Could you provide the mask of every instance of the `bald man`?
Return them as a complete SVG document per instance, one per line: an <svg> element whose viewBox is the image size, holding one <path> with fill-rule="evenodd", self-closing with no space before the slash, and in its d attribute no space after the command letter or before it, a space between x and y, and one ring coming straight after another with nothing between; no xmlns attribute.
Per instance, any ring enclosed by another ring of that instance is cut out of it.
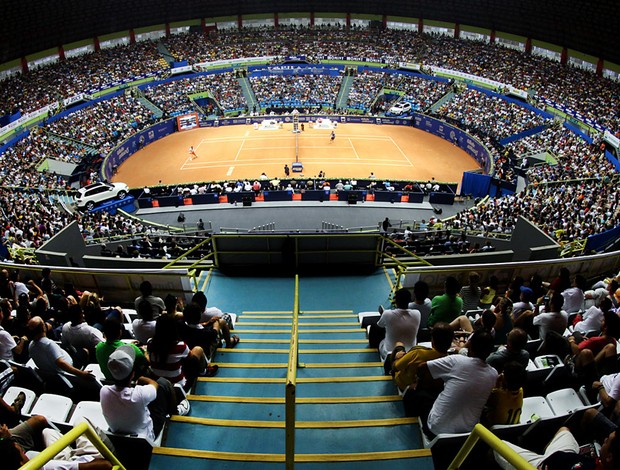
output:
<svg viewBox="0 0 620 470"><path fill-rule="evenodd" d="M38 369L47 374L57 374L62 371L64 371L85 379L93 378L93 375L88 371L75 368L71 356L55 342L51 340L46 336L47 328L45 323L41 317L36 316L29 320L27 325L31 342L29 346L29 350L30 356L34 361Z"/></svg>

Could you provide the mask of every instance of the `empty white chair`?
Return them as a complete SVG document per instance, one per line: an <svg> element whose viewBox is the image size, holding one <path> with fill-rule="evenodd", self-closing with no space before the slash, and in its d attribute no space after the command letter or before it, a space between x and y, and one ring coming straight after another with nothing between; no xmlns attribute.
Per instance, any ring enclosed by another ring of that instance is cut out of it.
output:
<svg viewBox="0 0 620 470"><path fill-rule="evenodd" d="M101 366L97 363L92 363L87 365L83 368L86 370L89 370L95 377L97 379L100 381L104 381L107 379L106 378L101 369Z"/></svg>
<svg viewBox="0 0 620 470"><path fill-rule="evenodd" d="M134 320L138 318L137 311L134 309L128 309L124 308L122 309L123 317L123 323L132 325L133 320Z"/></svg>
<svg viewBox="0 0 620 470"><path fill-rule="evenodd" d="M521 424L529 422L537 419L536 417L542 418L553 417L554 413L545 398L541 396L536 396L532 397L523 398L523 403L520 421Z"/></svg>
<svg viewBox="0 0 620 470"><path fill-rule="evenodd" d="M83 420L81 418L87 418L91 423L104 431L108 429L108 425L103 414L101 404L100 402L90 401L81 401L76 406L68 423L74 426Z"/></svg>
<svg viewBox="0 0 620 470"><path fill-rule="evenodd" d="M546 400L556 416L571 413L577 409L584 407L584 404L576 391L571 388L566 388L549 393L546 397Z"/></svg>
<svg viewBox="0 0 620 470"><path fill-rule="evenodd" d="M38 399L31 411L31 415L41 415L46 417L48 421L61 422L66 422L72 408L73 404L72 400L70 398L60 395L44 393Z"/></svg>
<svg viewBox="0 0 620 470"><path fill-rule="evenodd" d="M364 318L369 317L380 317L380 315L378 311L371 311L367 312L362 312L358 313L358 318L361 326L363 324Z"/></svg>
<svg viewBox="0 0 620 470"><path fill-rule="evenodd" d="M3 399L7 404L11 405L21 391L26 395L25 403L21 411L22 414L29 414L36 400L36 394L32 391L28 389L20 387L12 386L4 393Z"/></svg>

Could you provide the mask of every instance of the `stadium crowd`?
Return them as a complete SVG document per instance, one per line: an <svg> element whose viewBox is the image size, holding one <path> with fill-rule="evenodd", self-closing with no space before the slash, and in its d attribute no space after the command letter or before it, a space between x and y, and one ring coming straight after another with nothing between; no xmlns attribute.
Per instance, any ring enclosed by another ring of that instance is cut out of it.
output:
<svg viewBox="0 0 620 470"><path fill-rule="evenodd" d="M301 55L313 60L326 56L345 56L377 61L393 66L404 61L421 64L425 70L438 66L459 70L512 85L526 90L538 100L546 98L565 105L615 132L619 130L620 85L575 67L563 67L553 61L492 44L396 30L375 31L358 28L262 28L215 33L208 35L190 33L172 36L161 41L175 56L188 60L190 64L240 57ZM514 182L514 156L544 148L554 153L559 165L525 166L530 187L522 194L490 201L485 210L475 209L452 222L456 226L474 225L504 231L510 230L517 216L524 213L535 220L549 233L564 239L600 232L617 224L618 210L613 166L607 162L596 139L593 145L554 124L541 133L502 147L497 143L499 139L548 122L517 106L468 89L455 97L439 111L449 119L455 119L485 142L494 156L497 178ZM0 157L3 163L0 175L4 186L47 189L64 188L67 182L57 175L37 171L36 166L44 156L62 160L73 159L85 153L84 146L73 145L76 140L104 155L119 142L153 122L153 115L134 97L126 94L94 104L48 124L45 129L69 140L61 143L39 132L5 150ZM163 75L155 42L147 41L86 54L5 79L0 84L0 108L3 114L32 111L82 92L91 92L128 78L154 73ZM188 102L186 93L209 89L225 110L245 107L242 94L231 74L214 74L147 88L145 93L167 110L182 109ZM413 76L364 71L356 77L349 98L351 105L367 108L383 87L399 89L416 98L423 110L447 91L449 85ZM253 78L257 95L315 102L328 95L333 103L339 81L332 78L327 86L316 76L305 76L294 79L268 78L268 87ZM550 200L563 209L543 219L537 209ZM20 232L28 233L30 228L18 219L11 222ZM30 191L19 196L26 203L31 200ZM513 204L517 199L527 204L524 208ZM570 214L579 214L579 220L570 222ZM280 87L276 82L288 83Z"/></svg>
<svg viewBox="0 0 620 470"><path fill-rule="evenodd" d="M284 107L289 108L294 107L315 109L325 107L334 107L340 86L341 77L334 77L327 75L302 75L286 76L268 75L266 76L250 76L249 80L260 106L264 108Z"/></svg>

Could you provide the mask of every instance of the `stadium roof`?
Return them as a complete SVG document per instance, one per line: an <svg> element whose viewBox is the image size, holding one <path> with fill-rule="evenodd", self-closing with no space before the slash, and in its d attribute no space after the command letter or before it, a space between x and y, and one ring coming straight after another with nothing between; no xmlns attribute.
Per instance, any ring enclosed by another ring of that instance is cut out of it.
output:
<svg viewBox="0 0 620 470"><path fill-rule="evenodd" d="M532 38L573 49L620 65L620 51L617 24L620 19L620 3L616 0L593 0L571 1L549 0L335 0L283 0L269 1L247 0L93 0L4 0L2 4L3 25L0 29L0 64L33 53L85 39L125 30L193 19L263 13L312 12L323 14L331 12L386 15L436 20L475 26Z"/></svg>

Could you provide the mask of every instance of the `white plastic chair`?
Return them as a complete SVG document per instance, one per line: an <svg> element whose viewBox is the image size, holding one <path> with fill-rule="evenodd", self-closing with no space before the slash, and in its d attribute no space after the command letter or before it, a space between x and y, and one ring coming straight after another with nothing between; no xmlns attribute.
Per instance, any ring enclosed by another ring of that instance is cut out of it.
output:
<svg viewBox="0 0 620 470"><path fill-rule="evenodd" d="M574 389L570 388L562 389L551 392L546 396L546 400L553 411L555 415L569 414L578 409L584 407L584 403Z"/></svg>
<svg viewBox="0 0 620 470"><path fill-rule="evenodd" d="M85 366L83 370L89 370L95 377L97 379L100 381L104 381L107 379L106 378L101 369L101 366L97 363L92 363Z"/></svg>
<svg viewBox="0 0 620 470"><path fill-rule="evenodd" d="M362 312L358 313L358 317L360 324L361 326L365 317L380 317L380 315L378 311L371 311L367 312Z"/></svg>
<svg viewBox="0 0 620 470"><path fill-rule="evenodd" d="M76 406L69 420L70 425L74 426L81 421L81 418L87 418L91 423L104 431L108 429L108 425L105 419L100 402L90 401L81 401Z"/></svg>
<svg viewBox="0 0 620 470"><path fill-rule="evenodd" d="M45 416L48 420L61 423L66 422L73 406L73 402L70 398L60 395L44 393L38 399L31 411L31 415L40 415Z"/></svg>
<svg viewBox="0 0 620 470"><path fill-rule="evenodd" d="M23 407L21 411L22 414L29 414L36 400L36 394L32 391L28 389L16 386L12 386L8 388L3 397L4 401L10 406L17 397L20 392L24 392L26 399Z"/></svg>
<svg viewBox="0 0 620 470"><path fill-rule="evenodd" d="M523 402L520 423L522 424L533 421L532 416L537 416L541 418L553 417L555 414L544 396L535 396L533 397L528 397L523 399Z"/></svg>

